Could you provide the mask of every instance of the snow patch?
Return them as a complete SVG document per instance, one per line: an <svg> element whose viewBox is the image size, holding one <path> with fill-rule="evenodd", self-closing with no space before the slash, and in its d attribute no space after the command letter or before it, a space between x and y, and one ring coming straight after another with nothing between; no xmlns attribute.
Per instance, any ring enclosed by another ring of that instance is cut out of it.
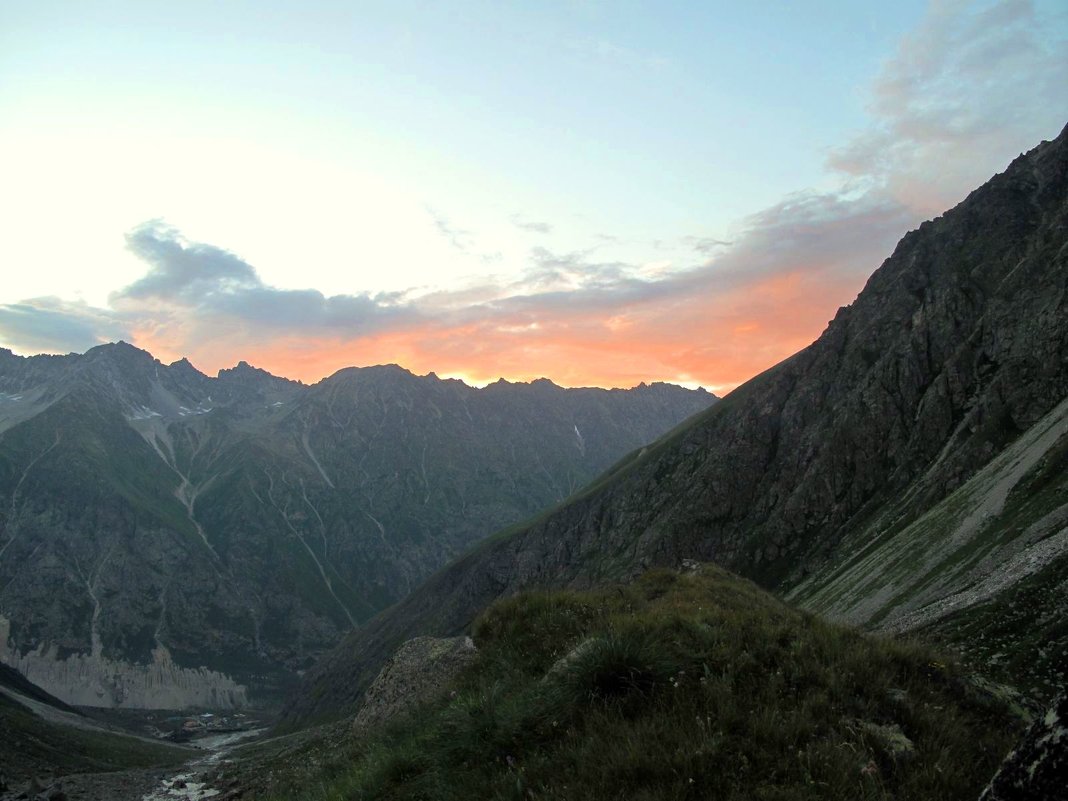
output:
<svg viewBox="0 0 1068 801"><path fill-rule="evenodd" d="M213 407L206 406L203 404L198 404L195 408L191 409L185 406L178 406L178 412L179 416L196 416L206 414L212 411Z"/></svg>
<svg viewBox="0 0 1068 801"><path fill-rule="evenodd" d="M130 412L126 415L126 419L130 421L137 421L146 420L154 418L162 417L161 413L146 406L140 405L131 409Z"/></svg>

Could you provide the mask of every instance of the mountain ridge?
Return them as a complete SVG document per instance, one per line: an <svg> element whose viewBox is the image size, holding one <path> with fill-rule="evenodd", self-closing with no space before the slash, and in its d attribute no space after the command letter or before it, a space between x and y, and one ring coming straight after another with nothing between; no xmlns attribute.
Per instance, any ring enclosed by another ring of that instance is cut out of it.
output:
<svg viewBox="0 0 1068 801"><path fill-rule="evenodd" d="M889 536L947 497L1068 395L1068 265L1068 127L1057 139L1034 148L946 213L905 235L850 306L841 308L816 342L746 383L654 445L636 451L552 513L493 538L430 579L422 589L353 634L311 671L287 707L282 725L293 726L351 711L382 660L403 640L416 635L449 636L464 628L492 599L532 587L583 587L687 559L710 560L783 592L845 555L836 550L851 537Z"/></svg>

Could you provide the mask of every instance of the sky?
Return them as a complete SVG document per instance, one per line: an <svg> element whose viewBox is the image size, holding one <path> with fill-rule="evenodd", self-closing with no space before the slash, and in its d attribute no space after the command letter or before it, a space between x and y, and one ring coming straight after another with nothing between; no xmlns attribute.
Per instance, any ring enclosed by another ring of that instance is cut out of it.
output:
<svg viewBox="0 0 1068 801"><path fill-rule="evenodd" d="M562 385L632 386L643 381L672 381L724 393L813 341L908 230L954 205L1020 153L1058 134L1068 120L1068 7L1056 0L765 3L567 0L536 2L203 2L0 1L0 345L22 354L76 352L122 338L169 362L185 356L209 374L242 360L311 383L345 366L390 363L478 383L548 377Z"/></svg>

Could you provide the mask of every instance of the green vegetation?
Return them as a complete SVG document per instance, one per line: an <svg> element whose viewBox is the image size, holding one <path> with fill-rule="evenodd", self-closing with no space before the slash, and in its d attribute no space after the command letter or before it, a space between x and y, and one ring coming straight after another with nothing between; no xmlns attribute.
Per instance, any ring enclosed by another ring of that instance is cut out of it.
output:
<svg viewBox="0 0 1068 801"><path fill-rule="evenodd" d="M871 638L785 606L750 583L709 565L689 574L653 570L633 584L582 592L527 593L493 604L472 629L481 656L458 680L450 696L361 740L337 748L311 772L293 754L290 772L276 770L271 790L276 798L337 799L776 799L973 799L1011 746L1022 726L1002 702L970 685L956 667L918 644Z"/></svg>
<svg viewBox="0 0 1068 801"><path fill-rule="evenodd" d="M16 702L0 695L0 765L0 772L11 778L25 779L35 775L60 775L112 771L133 768L179 764L189 759L191 752L187 749L123 735L59 725L44 721Z"/></svg>

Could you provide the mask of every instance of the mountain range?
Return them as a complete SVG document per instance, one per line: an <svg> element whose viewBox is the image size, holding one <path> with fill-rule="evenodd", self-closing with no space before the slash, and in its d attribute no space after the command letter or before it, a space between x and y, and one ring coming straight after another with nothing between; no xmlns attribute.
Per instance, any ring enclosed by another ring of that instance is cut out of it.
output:
<svg viewBox="0 0 1068 801"><path fill-rule="evenodd" d="M241 363L210 378L183 359L168 365L122 342L96 347L81 355L21 357L0 349L0 659L65 702L94 706L226 708L251 702L269 703L343 633L405 596L433 571L487 535L558 503L624 455L716 401L710 393L658 383L629 390L565 389L543 379L526 384L501 381L480 389L432 375L419 377L395 365L345 369L310 387Z"/></svg>

